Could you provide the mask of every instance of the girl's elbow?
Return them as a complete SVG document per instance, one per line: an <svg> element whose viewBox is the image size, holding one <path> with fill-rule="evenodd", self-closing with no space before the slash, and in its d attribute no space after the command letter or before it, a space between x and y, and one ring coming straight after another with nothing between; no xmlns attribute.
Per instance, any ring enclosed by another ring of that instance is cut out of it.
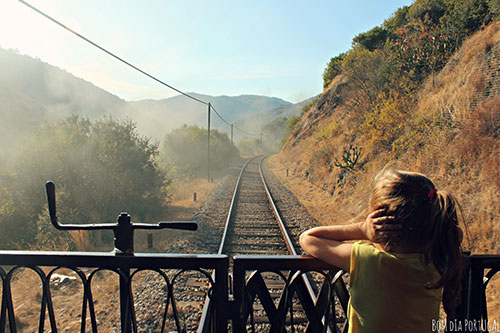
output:
<svg viewBox="0 0 500 333"><path fill-rule="evenodd" d="M307 232L308 231L304 232L299 236L299 244L303 250L307 252L308 242L309 235L308 237Z"/></svg>
<svg viewBox="0 0 500 333"><path fill-rule="evenodd" d="M306 230L306 232L302 233L299 238L299 243L301 247L307 254L312 255L313 255L314 250L315 248L314 241L314 237L309 235Z"/></svg>
<svg viewBox="0 0 500 333"><path fill-rule="evenodd" d="M305 232L303 233L299 236L299 245L300 245L303 250L306 244L306 240L307 236L306 237Z"/></svg>

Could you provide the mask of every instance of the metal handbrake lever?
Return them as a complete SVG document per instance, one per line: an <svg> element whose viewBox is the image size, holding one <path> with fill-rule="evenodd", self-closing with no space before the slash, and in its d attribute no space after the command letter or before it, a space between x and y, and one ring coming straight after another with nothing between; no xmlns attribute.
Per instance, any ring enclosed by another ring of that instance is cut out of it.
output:
<svg viewBox="0 0 500 333"><path fill-rule="evenodd" d="M163 221L158 223L160 228L178 229L185 230L190 230L194 231L197 230L198 226L196 222L188 221Z"/></svg>
<svg viewBox="0 0 500 333"><path fill-rule="evenodd" d="M56 209L55 186L53 182L50 181L46 183L46 190L48 202L49 213L52 224L59 230L99 230L108 229L113 231L115 235L115 248L121 253L128 254L133 253L133 235L135 229L166 229L197 230L197 223L193 221L163 221L155 224L147 223L133 223L129 214L123 211L118 217L117 223L87 224L64 224L57 220Z"/></svg>

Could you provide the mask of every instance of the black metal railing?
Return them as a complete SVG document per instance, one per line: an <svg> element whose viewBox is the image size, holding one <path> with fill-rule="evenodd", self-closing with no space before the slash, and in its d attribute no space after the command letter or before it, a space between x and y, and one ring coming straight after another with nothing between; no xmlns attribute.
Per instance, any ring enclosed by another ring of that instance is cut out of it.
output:
<svg viewBox="0 0 500 333"><path fill-rule="evenodd" d="M240 255L234 257L233 279L234 303L233 326L235 332L257 331L254 314L254 306L257 297L265 314L267 326L266 331L273 332L294 331L319 332L347 332L347 310L349 295L343 276L344 272L314 258L302 256L248 256ZM267 286L262 276L267 273L273 273L281 283L278 299L273 300L270 290L277 288ZM316 272L317 289L312 296L301 275ZM302 323L295 319L298 313L297 308L301 308L303 314Z"/></svg>
<svg viewBox="0 0 500 333"><path fill-rule="evenodd" d="M81 304L81 332L85 332L88 318L93 332L99 331L93 301L95 297L92 292L92 287L98 272L105 270L113 272L119 277L120 285L120 319L122 332L137 331L137 323L132 292L132 281L137 274L146 270L156 272L163 280L163 289L167 291L163 304L164 309L161 321L162 332L165 325L167 313L171 313L177 331L181 333L183 326L179 316L173 291L175 287L177 277L185 271L196 271L201 273L206 279L209 289L208 295L216 300L210 314L213 332L222 332L226 330L227 290L227 277L228 257L224 255L157 254L117 255L113 253L51 252L9 251L2 251L0 255L0 276L2 280L2 302L0 316L0 332L4 332L8 327L11 332L16 332L16 315L13 303L12 283L14 274L22 268L34 271L38 276L42 288L41 304L39 316L39 331L42 333L47 321L52 332L57 332L57 326L52 296L53 283L51 277L59 270L64 268L73 271L78 277L83 288L83 298L77 301ZM173 275L168 275L166 270L175 270ZM215 271L215 280L211 276L211 271Z"/></svg>
<svg viewBox="0 0 500 333"><path fill-rule="evenodd" d="M487 287L493 276L500 271L500 255L473 255L467 254L464 258L466 268L462 285L462 302L457 311L457 319L462 322L468 321L472 326L480 331L484 332L488 331L487 291ZM500 323L497 318L495 318L496 329L500 329Z"/></svg>
<svg viewBox="0 0 500 333"><path fill-rule="evenodd" d="M138 273L148 270L158 273L163 279L165 287L168 291L162 301L163 311L159 319L163 330L168 312L175 329L180 333L184 330L173 292L177 276L183 272L193 270L204 276L209 286L207 293L211 300L209 332L234 332L259 331L256 311L266 318L266 331L274 331L344 332L348 329L346 316L349 294L342 272L314 258L301 256L234 256L232 295L228 289L228 276L229 258L225 255L153 254L118 255L114 253L57 252L0 251L0 277L2 281L0 320L0 332L9 331L16 332L16 314L11 286L15 272L23 267L36 273L41 283L40 313L35 314L40 332L49 327L52 332L57 332L58 328L52 296L53 286L50 279L59 269L67 268L74 272L83 288L82 298L77 300L80 307L80 331L99 332L99 326L95 312L92 285L99 270L108 270L120 277L121 332L137 331L138 324L132 293L132 281ZM488 319L486 299L486 287L491 279L500 269L500 255L472 255L465 257L468 263L463 287L464 297L456 319L472 323L476 322L477 331L486 332ZM315 279L318 283L315 291L316 299L310 297L300 276L309 272L318 272ZM262 277L267 272L274 273L282 285L277 292L276 285L266 285ZM168 275L165 270L176 270L174 275Z"/></svg>

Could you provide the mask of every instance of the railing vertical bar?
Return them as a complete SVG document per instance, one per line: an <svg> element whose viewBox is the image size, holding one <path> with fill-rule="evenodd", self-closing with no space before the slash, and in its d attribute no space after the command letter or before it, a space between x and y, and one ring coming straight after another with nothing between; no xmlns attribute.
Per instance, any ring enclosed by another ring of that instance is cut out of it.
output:
<svg viewBox="0 0 500 333"><path fill-rule="evenodd" d="M82 287L82 291L83 297L82 302L81 319L82 317L81 326L81 333L85 333L86 326L87 306L87 302L88 300L87 295L85 291L86 279L85 274L80 270L74 267L72 268L71 268L79 277L82 283L83 289Z"/></svg>
<svg viewBox="0 0 500 333"><path fill-rule="evenodd" d="M40 312L39 325L39 332L42 333L44 332L45 318L46 311L47 305L47 301L48 297L47 292L48 288L47 287L47 279L44 272L39 268L37 267L28 267L31 269L35 271L39 276L41 280L42 286L42 299Z"/></svg>
<svg viewBox="0 0 500 333"><path fill-rule="evenodd" d="M120 309L121 331L123 333L127 333L131 332L130 311L130 304L131 304L129 283L130 273L130 269L126 268L118 268L119 276L120 300Z"/></svg>
<svg viewBox="0 0 500 333"><path fill-rule="evenodd" d="M481 317L481 306L482 304L481 299L483 290L483 286L484 268L480 261L473 256L472 255L470 265L470 273L469 292L468 301L469 303L468 308L467 319L480 321Z"/></svg>
<svg viewBox="0 0 500 333"><path fill-rule="evenodd" d="M181 324L180 323L178 314L177 309L177 307L173 291L173 285L172 287L169 291L169 295L171 306L172 304L172 311L176 326L177 332L182 332Z"/></svg>
<svg viewBox="0 0 500 333"><path fill-rule="evenodd" d="M95 312L94 304L91 287L91 277L88 278L86 282L84 292L88 293L87 294L88 303L89 309L89 314L91 322L92 332L95 333L97 332L97 322ZM82 316L82 320L84 320L83 318Z"/></svg>
<svg viewBox="0 0 500 333"><path fill-rule="evenodd" d="M5 289L5 285L6 273L2 267L0 267L0 275L2 282L2 294L0 308L0 332L5 332L6 326L6 316L7 312L6 305L6 301L5 297L6 293L4 293Z"/></svg>
<svg viewBox="0 0 500 333"><path fill-rule="evenodd" d="M225 257L227 258L217 266L215 270L215 280L213 293L214 301L211 306L214 306L215 316L215 332L227 332L229 314L231 311L228 301L228 272L229 258Z"/></svg>
<svg viewBox="0 0 500 333"><path fill-rule="evenodd" d="M15 316L15 311L14 311L12 298L11 287L10 283L11 283L12 274L13 270L12 270L6 275L4 287L3 293L4 291L5 295L6 295L5 300L7 310L9 327L11 333L16 333L17 331Z"/></svg>
<svg viewBox="0 0 500 333"><path fill-rule="evenodd" d="M460 303L455 310L455 318L447 318L450 320L456 319L459 321L463 322L467 317L469 301L470 277L470 252L468 252L463 254L463 265L464 269L461 281L462 285L461 295L461 299Z"/></svg>
<svg viewBox="0 0 500 333"><path fill-rule="evenodd" d="M245 310L244 298L245 278L245 271L238 260L234 260L233 265L233 295L235 306L231 312L232 326L234 332L244 332Z"/></svg>
<svg viewBox="0 0 500 333"><path fill-rule="evenodd" d="M44 286L47 297L46 296L47 305L47 309L49 317L49 322L51 326L51 329L53 333L57 333L57 327L56 323L55 316L50 288L50 278L47 276L44 282Z"/></svg>

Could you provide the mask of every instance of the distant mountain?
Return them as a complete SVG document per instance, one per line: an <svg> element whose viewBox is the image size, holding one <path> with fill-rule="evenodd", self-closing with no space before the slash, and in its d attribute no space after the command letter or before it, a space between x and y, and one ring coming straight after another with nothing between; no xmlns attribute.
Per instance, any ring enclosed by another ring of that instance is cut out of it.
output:
<svg viewBox="0 0 500 333"><path fill-rule="evenodd" d="M207 127L207 113L208 107L184 96L181 95L160 100L152 100L130 101L129 104L137 110L136 120L140 129L147 131L147 135L161 140L169 131L185 124L191 125L195 124L203 127ZM244 119L254 115L280 108L292 106L293 104L278 98L254 95L228 96L216 96L216 97L194 93L188 93L192 96L206 102L210 102L220 116L230 123L236 123ZM213 111L211 114L211 127L220 129L225 132L229 132L229 126L222 121Z"/></svg>
<svg viewBox="0 0 500 333"><path fill-rule="evenodd" d="M308 104L318 96L315 96L295 104L290 104L278 107L270 110L266 110L237 121L235 123L236 126L246 129L248 131L255 133L259 133L262 126L269 123L275 119L279 117L283 117L288 119L294 116L300 115L304 106ZM239 133L235 133L235 141L240 137Z"/></svg>
<svg viewBox="0 0 500 333"><path fill-rule="evenodd" d="M12 51L0 49L0 87L27 96L38 103L42 104L51 112L45 112L44 116L49 120L56 119L74 114L83 115L94 118L107 114L118 116L129 115L133 113L133 109L122 99L82 79L76 77L64 70L28 56L18 54Z"/></svg>
<svg viewBox="0 0 500 333"><path fill-rule="evenodd" d="M2 135L0 141L0 164L8 158L27 134L31 133L44 123L63 119L72 115L80 115L94 119L107 114L117 118L133 118L134 110L123 100L95 86L91 83L76 77L61 69L25 55L21 55L13 51L0 49L0 131Z"/></svg>

